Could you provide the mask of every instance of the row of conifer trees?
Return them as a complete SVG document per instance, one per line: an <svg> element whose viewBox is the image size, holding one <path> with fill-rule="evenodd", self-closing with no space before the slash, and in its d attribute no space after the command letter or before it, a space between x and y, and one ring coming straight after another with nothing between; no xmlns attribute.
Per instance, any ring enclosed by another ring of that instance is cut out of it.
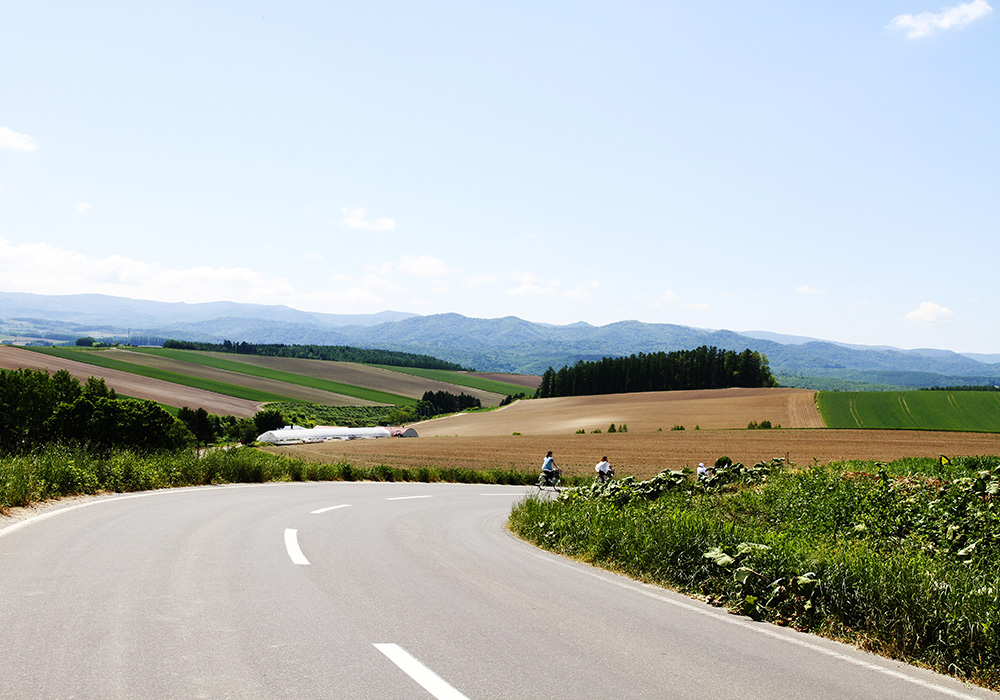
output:
<svg viewBox="0 0 1000 700"><path fill-rule="evenodd" d="M565 366L557 371L550 367L544 372L536 394L537 398L601 394L690 389L706 389L736 387L773 387L777 383L770 371L766 356L748 349L741 352L705 346L690 350L634 354L626 357L606 357L592 363L581 360L571 366Z"/></svg>

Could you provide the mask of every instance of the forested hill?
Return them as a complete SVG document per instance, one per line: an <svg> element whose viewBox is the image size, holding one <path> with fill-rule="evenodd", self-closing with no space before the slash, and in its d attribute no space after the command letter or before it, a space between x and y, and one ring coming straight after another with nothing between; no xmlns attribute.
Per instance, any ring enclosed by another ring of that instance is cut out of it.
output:
<svg viewBox="0 0 1000 700"><path fill-rule="evenodd" d="M70 341L88 335L102 342L155 345L170 337L220 345L225 338L238 338L250 343L343 346L373 348L430 356L481 371L541 374L546 368L632 354L687 350L704 345L741 352L745 347L767 356L772 371L783 385L826 389L943 386L1000 384L1000 366L995 355L965 355L947 350L920 349L904 350L882 346L854 346L758 331L748 334L668 324L622 321L597 327L584 323L557 325L530 322L516 317L484 319L452 314L421 316L388 311L380 314L340 315L305 313L282 307L224 303L190 305L147 302L94 295L78 296L50 296L0 293L0 342L19 344L49 344Z"/></svg>
<svg viewBox="0 0 1000 700"><path fill-rule="evenodd" d="M574 366L565 366L556 372L550 367L545 372L536 394L539 398L635 392L740 387L754 388L777 386L776 382L769 369L767 360L758 353L748 349L741 352L702 346L692 350L631 355L627 357L605 358L595 362L578 361Z"/></svg>
<svg viewBox="0 0 1000 700"><path fill-rule="evenodd" d="M173 340L168 340L163 343L164 348L221 352L248 355L323 360L405 367L459 371L464 370L462 366L427 355L414 354L398 351L358 348L347 346L262 344L248 343L244 341L234 342L227 340L220 344Z"/></svg>

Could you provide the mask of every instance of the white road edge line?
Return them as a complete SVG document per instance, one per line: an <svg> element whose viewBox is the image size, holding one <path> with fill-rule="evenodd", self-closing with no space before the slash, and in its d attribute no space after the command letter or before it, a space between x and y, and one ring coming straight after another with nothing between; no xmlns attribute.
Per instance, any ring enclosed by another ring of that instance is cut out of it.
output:
<svg viewBox="0 0 1000 700"><path fill-rule="evenodd" d="M432 498L434 495L418 495L416 496L394 497L386 498L387 501L406 500L419 499L428 498Z"/></svg>
<svg viewBox="0 0 1000 700"><path fill-rule="evenodd" d="M342 505L337 505L323 508L311 511L310 514L321 514L330 511L343 508L350 507L350 504L340 504Z"/></svg>
<svg viewBox="0 0 1000 700"><path fill-rule="evenodd" d="M285 529L284 534L284 538L286 549L290 558L295 565L310 565L310 563L301 550L298 543L296 529Z"/></svg>
<svg viewBox="0 0 1000 700"><path fill-rule="evenodd" d="M702 607L673 599L667 596L645 588L655 589L651 584L640 584L615 580L612 573L601 570L589 571L556 559L554 554L546 555L531 551L531 555L563 567L571 569L613 585L633 591L650 598L676 606L711 618L717 621L742 627L746 629L790 644L799 646L918 686L963 700L981 700L978 697L928 681L854 657L803 639L794 638L776 630L782 628L767 629L772 626L765 623L749 622L739 616L730 615L722 616L713 608Z"/></svg>
<svg viewBox="0 0 1000 700"><path fill-rule="evenodd" d="M469 700L466 696L456 690L440 677L403 649L394 643L374 643L373 646L377 649L433 696L439 700Z"/></svg>

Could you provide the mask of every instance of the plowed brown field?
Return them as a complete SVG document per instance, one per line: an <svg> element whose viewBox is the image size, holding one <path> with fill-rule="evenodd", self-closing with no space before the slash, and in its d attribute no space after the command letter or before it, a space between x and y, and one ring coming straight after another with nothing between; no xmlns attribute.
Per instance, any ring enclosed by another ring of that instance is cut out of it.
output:
<svg viewBox="0 0 1000 700"><path fill-rule="evenodd" d="M104 378L107 385L120 394L136 398L155 401L166 405L180 407L201 407L211 413L241 417L250 417L259 410L261 403L237 398L159 380L46 355L10 346L0 346L0 369L22 369L47 370L51 373L64 369L81 381L85 381L91 376Z"/></svg>
<svg viewBox="0 0 1000 700"><path fill-rule="evenodd" d="M264 448L271 452L318 461L347 461L357 466L387 465L406 468L427 467L512 468L529 472L539 469L546 450L553 450L558 465L568 474L590 475L601 456L607 454L618 476L633 475L645 479L666 468L694 467L698 462L712 463L722 454L746 464L786 456L793 464L804 465L847 459L893 460L904 457L1000 454L1000 436L995 434L910 431L877 431L812 429L750 430L712 430L642 433L631 430L627 433L593 435L444 437L359 440Z"/></svg>
<svg viewBox="0 0 1000 700"><path fill-rule="evenodd" d="M572 433L582 429L589 433L597 429L606 431L613 422L617 426L626 423L630 431L644 432L667 431L680 424L686 429L746 428L751 421L767 421L786 428L822 428L824 424L815 406L814 391L802 389L733 389L633 393L595 396L564 397L516 402L509 406L491 412L460 414L412 425L421 436L504 436L519 432L523 435L554 435Z"/></svg>
<svg viewBox="0 0 1000 700"><path fill-rule="evenodd" d="M414 425L421 437L414 439L361 440L272 448L268 451L324 461L348 461L358 466L443 467L512 468L532 472L539 468L546 450L554 450L557 463L568 474L592 474L594 464L606 453L620 476L631 474L645 479L665 468L692 467L724 455L747 464L782 456L799 465L847 459L889 460L912 456L1000 454L1000 434L906 431L824 430L810 391L791 389L729 389L712 391L666 392L564 398L524 401L496 411L453 416ZM784 429L746 430L750 420L781 424ZM606 433L611 422L628 424L628 433ZM670 430L675 425L684 425L686 430Z"/></svg>

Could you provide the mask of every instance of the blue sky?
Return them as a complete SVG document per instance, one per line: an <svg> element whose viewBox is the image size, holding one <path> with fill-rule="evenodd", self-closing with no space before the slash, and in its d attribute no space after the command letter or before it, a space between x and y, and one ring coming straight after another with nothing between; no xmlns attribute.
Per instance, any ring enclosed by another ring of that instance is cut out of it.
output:
<svg viewBox="0 0 1000 700"><path fill-rule="evenodd" d="M763 330L857 343L1000 353L1000 285L996 283L1000 200L1000 17L988 1L745 2L421 2L122 2L60 3L41 1L5 7L0 36L0 291L51 294L96 293L166 301L246 301L340 314L392 310L600 325L626 319L735 330Z"/></svg>

